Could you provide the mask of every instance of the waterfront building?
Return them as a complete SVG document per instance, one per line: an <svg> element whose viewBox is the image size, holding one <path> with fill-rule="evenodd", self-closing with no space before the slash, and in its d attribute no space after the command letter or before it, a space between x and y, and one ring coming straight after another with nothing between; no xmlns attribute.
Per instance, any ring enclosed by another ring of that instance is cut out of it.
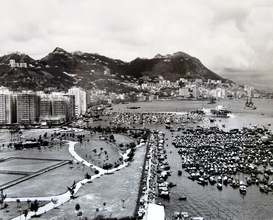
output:
<svg viewBox="0 0 273 220"><path fill-rule="evenodd" d="M214 97L218 99L226 99L227 97L227 90L222 88L217 88L214 90L214 94L215 96Z"/></svg>
<svg viewBox="0 0 273 220"><path fill-rule="evenodd" d="M75 97L75 115L79 116L80 115L85 114L87 109L87 97L86 92L82 89L77 87L73 87L68 90L68 94L74 95Z"/></svg>
<svg viewBox="0 0 273 220"><path fill-rule="evenodd" d="M192 90L192 94L191 92L192 96L192 97L197 98L199 98L201 93L200 92L198 88L197 87L193 87Z"/></svg>
<svg viewBox="0 0 273 220"><path fill-rule="evenodd" d="M245 89L247 97L252 97L253 95L254 87L253 86L245 85Z"/></svg>
<svg viewBox="0 0 273 220"><path fill-rule="evenodd" d="M189 89L190 88L183 87L185 88L180 88L179 91L179 96L181 96L185 98L188 98L190 96Z"/></svg>
<svg viewBox="0 0 273 220"><path fill-rule="evenodd" d="M203 80L201 79L195 79L195 82L199 84L202 84L203 82Z"/></svg>
<svg viewBox="0 0 273 220"><path fill-rule="evenodd" d="M138 94L137 96L137 100L140 102L146 101L146 97L142 94Z"/></svg>

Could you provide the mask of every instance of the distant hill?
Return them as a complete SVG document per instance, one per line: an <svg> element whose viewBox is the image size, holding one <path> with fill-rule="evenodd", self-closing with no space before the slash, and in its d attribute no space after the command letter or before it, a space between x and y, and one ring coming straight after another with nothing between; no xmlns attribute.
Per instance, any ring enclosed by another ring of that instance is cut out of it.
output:
<svg viewBox="0 0 273 220"><path fill-rule="evenodd" d="M70 53L61 48L57 47L53 51L43 58L39 60L35 60L25 54L15 53L0 57L0 85L8 87L15 90L27 89L38 90L66 90L72 86L77 85L83 88L88 89L95 88L106 89L113 92L123 92L127 90L135 90L126 84L130 82L136 82L145 76L153 79L160 75L169 80L174 81L180 78L195 79L199 78L205 80L209 79L222 80L226 80L208 69L197 59L183 52L178 52L171 55L157 55L153 58L149 59L138 58L130 62L126 62L119 60L106 57L98 54L90 53L84 53L79 51ZM28 68L21 68L19 67L11 68L9 64L10 59L14 59L17 63L24 62L28 64Z"/></svg>
<svg viewBox="0 0 273 220"><path fill-rule="evenodd" d="M175 81L180 78L193 79L197 79L197 78L205 80L210 79L223 80L223 78L206 68L198 59L187 54L182 52L178 52L170 55L163 56L159 54L154 57L155 58L149 59L142 59L138 58L134 60L128 64L129 68L129 72L135 76L140 77L144 75L151 77L156 77L154 76L162 75L166 79L171 81Z"/></svg>

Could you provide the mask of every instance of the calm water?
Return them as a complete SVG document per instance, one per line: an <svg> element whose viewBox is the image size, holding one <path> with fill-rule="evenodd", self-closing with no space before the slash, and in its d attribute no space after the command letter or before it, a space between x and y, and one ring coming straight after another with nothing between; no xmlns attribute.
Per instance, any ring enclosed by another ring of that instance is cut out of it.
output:
<svg viewBox="0 0 273 220"><path fill-rule="evenodd" d="M234 189L230 186L224 187L221 192L214 186L209 185L204 187L188 179L188 174L184 170L182 176L177 176L177 170L181 170L181 159L178 153L178 149L174 148L171 143L171 133L163 127L161 129L165 132L168 139L166 142L166 149L168 153L168 161L171 167L172 174L168 180L178 184L170 190L171 195L169 201L160 199L158 201L165 205L166 216L170 219L175 211L187 211L192 216L202 216L208 219L233 219L244 220L249 219L258 220L273 219L273 193L264 194L260 192L258 187L254 185L248 187L247 193L244 197L240 194L238 189ZM272 130L273 128L273 100L254 100L257 110L248 110L243 108L244 104L244 100L228 100L222 101L215 104L211 105L204 101L171 101L115 105L113 110L147 112L183 112L200 108L213 108L220 104L231 109L233 114L232 117L219 119L215 122L221 127L225 124L226 129L235 128L239 128L252 125L265 126ZM139 106L142 108L135 110L127 109L127 106ZM212 126L208 119L201 123L204 126ZM187 196L187 201L181 201L178 200L179 196ZM271 175L270 181L273 179Z"/></svg>

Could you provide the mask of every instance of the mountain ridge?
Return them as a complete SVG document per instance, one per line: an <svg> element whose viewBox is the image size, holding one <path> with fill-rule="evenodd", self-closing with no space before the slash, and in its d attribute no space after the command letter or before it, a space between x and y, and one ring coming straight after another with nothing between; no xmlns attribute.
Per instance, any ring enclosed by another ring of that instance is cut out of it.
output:
<svg viewBox="0 0 273 220"><path fill-rule="evenodd" d="M36 60L25 54L15 53L10 54L0 57L0 85L19 90L22 89L30 89L34 90L51 88L57 90L66 90L73 86L79 86L85 89L97 88L102 89L104 85L102 81L110 80L119 84L131 82L137 82L144 77L154 79L161 75L166 79L171 81L175 81L181 78L192 79L199 79L206 80L210 79L228 81L207 68L202 64L200 60L184 52L179 51L175 53L164 55L158 54L151 58L137 58L129 62L111 58L95 53L88 53L79 51L73 52L69 52L57 46L52 52L40 59ZM18 62L23 62L27 63L27 68L21 68L17 67L13 68L8 65L11 58Z"/></svg>

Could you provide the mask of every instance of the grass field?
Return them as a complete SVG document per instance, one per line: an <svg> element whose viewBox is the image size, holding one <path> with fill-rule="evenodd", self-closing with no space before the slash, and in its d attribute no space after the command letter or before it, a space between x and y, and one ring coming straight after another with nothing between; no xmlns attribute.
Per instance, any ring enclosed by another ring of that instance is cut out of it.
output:
<svg viewBox="0 0 273 220"><path fill-rule="evenodd" d="M119 218L133 215L135 210L138 197L138 193L145 152L145 146L137 149L135 154L135 158L128 167L120 170L111 175L105 175L93 181L92 183L84 185L78 193L76 199L70 201L57 209L42 215L41 219L46 219L55 220L57 215L59 219L79 219L75 210L75 204L80 204L83 217L88 217L88 219L93 219L97 215L102 215L106 217L115 217ZM100 211L96 212L97 207ZM124 207L122 201L124 199Z"/></svg>
<svg viewBox="0 0 273 220"><path fill-rule="evenodd" d="M132 216L135 210L143 164L145 152L145 147L141 147L136 150L135 157L129 166L111 175L104 175L90 183L84 185L77 194L76 198L49 212L42 215L39 219L79 219L75 210L75 204L79 203L82 208L83 216L87 216L89 219L98 214L102 214L105 216L119 217ZM66 192L68 186L71 186L74 181L78 181L84 179L87 172L92 176L95 172L89 168L85 167L74 161L74 163L65 165L23 182L4 190L8 197L28 197L53 196ZM85 138L83 143L75 146L75 151L84 159L97 165L101 165L106 162L114 162L119 160L121 150L118 146L119 143L128 144L133 141L132 139L122 135L115 136L116 144L99 140L98 136L89 134L90 132L83 131ZM36 149L29 149L16 151L11 149L0 149L0 158L20 157L29 158L71 160L72 158L68 151L68 146L56 145L50 148L43 146L40 150ZM16 159L3 162L2 167L0 162L0 169L18 171L36 171L56 163L55 161L33 160L25 160ZM10 202L9 208L0 210L0 214L1 218L6 219L19 215L20 208ZM49 136L54 133L54 129L40 129L22 131L25 137L37 138L47 132ZM20 176L8 174L0 174L1 181L11 181ZM93 155L89 158L95 148L97 151L97 156ZM98 157L98 153L101 153L101 148L103 148L103 152L107 150L107 154L103 153ZM21 207L27 207L27 203L21 203ZM9 139L9 133L5 136ZM105 207L102 203L106 203ZM99 209L98 213L95 209Z"/></svg>
<svg viewBox="0 0 273 220"><path fill-rule="evenodd" d="M0 170L10 171L29 172L36 172L40 170L53 165L59 163L59 161L52 161L44 160L40 160L24 159L17 158L13 159L6 161L0 163Z"/></svg>
<svg viewBox="0 0 273 220"><path fill-rule="evenodd" d="M6 184L7 183L11 181L13 181L24 176L25 175L21 175L5 174L0 174L0 185Z"/></svg>
<svg viewBox="0 0 273 220"><path fill-rule="evenodd" d="M78 181L84 179L86 173L87 171L90 175L93 174L92 170L86 168L84 169L80 166L76 164L72 165L65 165L56 169L50 171L18 184L5 190L9 197L19 197L38 196L36 197L45 196L52 196L60 194L66 192L68 186L71 186L74 181Z"/></svg>

